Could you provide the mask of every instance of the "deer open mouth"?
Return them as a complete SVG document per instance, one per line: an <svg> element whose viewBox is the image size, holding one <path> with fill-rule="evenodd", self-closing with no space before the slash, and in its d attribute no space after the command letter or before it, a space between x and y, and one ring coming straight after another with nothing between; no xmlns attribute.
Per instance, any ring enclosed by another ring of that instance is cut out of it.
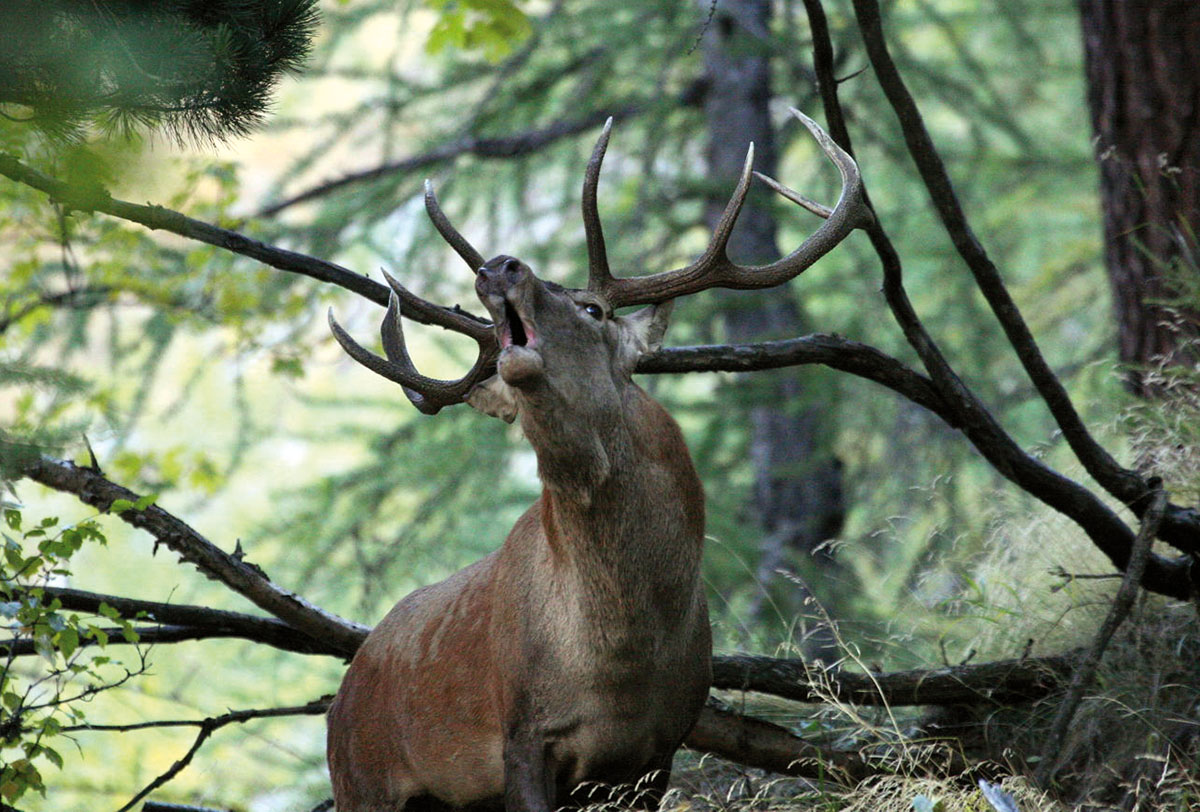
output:
<svg viewBox="0 0 1200 812"><path fill-rule="evenodd" d="M511 302L504 300L504 324L501 331L500 341L502 350L512 346L527 347L533 343L534 334L531 326L527 326L516 309Z"/></svg>

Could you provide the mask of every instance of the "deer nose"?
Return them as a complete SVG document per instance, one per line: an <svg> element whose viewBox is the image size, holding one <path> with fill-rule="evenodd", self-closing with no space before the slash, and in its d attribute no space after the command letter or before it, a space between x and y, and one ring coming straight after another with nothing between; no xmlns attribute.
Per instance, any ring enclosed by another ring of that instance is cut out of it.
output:
<svg viewBox="0 0 1200 812"><path fill-rule="evenodd" d="M485 293L502 294L532 273L524 263L512 257L502 255L491 259L477 270L476 288L481 294Z"/></svg>

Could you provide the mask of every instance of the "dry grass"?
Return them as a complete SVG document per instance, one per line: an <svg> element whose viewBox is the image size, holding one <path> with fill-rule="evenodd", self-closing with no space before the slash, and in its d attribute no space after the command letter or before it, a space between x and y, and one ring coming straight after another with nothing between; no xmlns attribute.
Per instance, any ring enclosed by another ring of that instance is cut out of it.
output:
<svg viewBox="0 0 1200 812"><path fill-rule="evenodd" d="M953 734L970 758L995 762L1021 812L1116 810L1200 810L1200 618L1197 605L1144 594L1107 649L1095 684L1088 689L1061 752L1062 766L1049 793L1035 788L1029 780L1041 757L1046 732L1061 699L1056 696L1023 708L954 709L921 718L908 709L863 709L830 698L821 708L753 697L742 710L786 724L806 736L871 753L885 773L853 787L774 776L709 758L681 765L664 809L726 812L765 809L901 812L928 810L992 810L973 779L920 777L921 736ZM1087 576L1113 574L1112 565L1070 521L1019 495L999 508L988 553L974 564L971 597L945 607L957 634L968 623L978 630L967 642L979 660L1054 653L1090 646L1120 581ZM1194 504L1200 496L1200 384L1178 385L1171 403L1136 407L1120 426L1144 470L1162 476L1177 503ZM837 641L846 661L855 664L855 646Z"/></svg>

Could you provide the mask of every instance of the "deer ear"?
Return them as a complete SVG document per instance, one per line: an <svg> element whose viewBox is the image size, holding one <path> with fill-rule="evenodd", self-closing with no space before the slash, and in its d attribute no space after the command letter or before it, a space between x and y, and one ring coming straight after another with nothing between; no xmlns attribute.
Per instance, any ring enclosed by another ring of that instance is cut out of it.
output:
<svg viewBox="0 0 1200 812"><path fill-rule="evenodd" d="M518 406L511 387L496 374L474 386L466 396L465 401L473 408L485 414L502 419L507 423L512 423L518 415Z"/></svg>
<svg viewBox="0 0 1200 812"><path fill-rule="evenodd" d="M622 318L628 326L635 350L635 357L656 350L660 347L669 323L669 319L673 306L673 300L668 300L657 304L648 306Z"/></svg>

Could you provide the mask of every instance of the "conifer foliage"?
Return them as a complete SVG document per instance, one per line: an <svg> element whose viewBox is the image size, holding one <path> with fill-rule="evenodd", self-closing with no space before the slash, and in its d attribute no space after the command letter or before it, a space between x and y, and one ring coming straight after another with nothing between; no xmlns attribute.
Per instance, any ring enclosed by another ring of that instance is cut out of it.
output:
<svg viewBox="0 0 1200 812"><path fill-rule="evenodd" d="M245 134L254 128L268 111L271 93L283 73L296 71L307 57L318 18L315 0L8 0L0 5L0 112L11 120L23 120L53 137L75 139L94 129L127 134L142 128L161 128L178 141L209 142Z"/></svg>

